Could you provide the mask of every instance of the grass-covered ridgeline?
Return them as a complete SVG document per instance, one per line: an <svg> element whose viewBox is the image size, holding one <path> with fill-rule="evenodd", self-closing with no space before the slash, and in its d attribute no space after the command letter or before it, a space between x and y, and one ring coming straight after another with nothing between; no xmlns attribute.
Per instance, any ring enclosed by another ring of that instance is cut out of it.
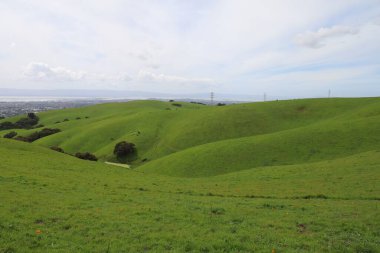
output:
<svg viewBox="0 0 380 253"><path fill-rule="evenodd" d="M49 128L60 128L62 132L37 140L35 143L47 147L58 146L64 149L67 153L86 152L94 153L102 161L114 161L113 148L117 142L125 140L135 143L138 151L137 158L130 162L133 168L141 166L140 170L179 176L200 176L221 174L260 166L283 165L318 161L342 157L379 148L380 98L341 99L310 99L241 104L213 107L189 103L181 103L181 108L169 102L151 101L134 101L126 103L114 103L91 106L78 109L69 109L39 113L40 123ZM17 130L19 135L27 135L37 130ZM8 131L1 131L1 136Z"/></svg>

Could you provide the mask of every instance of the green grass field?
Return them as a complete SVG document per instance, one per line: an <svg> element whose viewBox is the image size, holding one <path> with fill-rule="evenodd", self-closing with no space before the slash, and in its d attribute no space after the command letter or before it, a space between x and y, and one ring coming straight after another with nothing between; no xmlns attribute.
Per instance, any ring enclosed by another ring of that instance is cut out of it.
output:
<svg viewBox="0 0 380 253"><path fill-rule="evenodd" d="M241 104L218 107L184 103L179 108L167 102L151 101L136 101L125 103L114 103L39 113L40 120L45 127L60 128L62 132L28 143L0 138L0 252L380 252L380 98L314 99ZM103 163L117 161L112 153L114 145L123 139L137 144L137 158L129 162L131 169ZM53 145L61 147L68 153L90 151L101 159L97 162L86 161L48 149ZM26 135L37 130L17 130L19 135ZM1 136L11 130L0 131ZM15 120L19 117L0 121Z"/></svg>

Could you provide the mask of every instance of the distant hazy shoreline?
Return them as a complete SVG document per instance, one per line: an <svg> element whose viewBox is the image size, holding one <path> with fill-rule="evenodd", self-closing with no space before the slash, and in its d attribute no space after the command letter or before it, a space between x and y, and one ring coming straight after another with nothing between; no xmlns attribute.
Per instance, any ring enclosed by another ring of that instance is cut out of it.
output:
<svg viewBox="0 0 380 253"><path fill-rule="evenodd" d="M82 97L45 97L27 96L0 96L0 102L30 102L49 101L63 101L82 100L93 100L96 98Z"/></svg>

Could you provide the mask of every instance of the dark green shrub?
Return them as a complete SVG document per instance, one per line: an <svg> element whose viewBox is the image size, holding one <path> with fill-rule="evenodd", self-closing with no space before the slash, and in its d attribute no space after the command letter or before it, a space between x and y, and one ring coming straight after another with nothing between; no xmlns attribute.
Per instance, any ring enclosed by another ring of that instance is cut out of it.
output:
<svg viewBox="0 0 380 253"><path fill-rule="evenodd" d="M29 138L22 136L17 136L12 139L14 139L19 141L30 142L29 139Z"/></svg>
<svg viewBox="0 0 380 253"><path fill-rule="evenodd" d="M189 102L193 104L205 105L207 104L199 102L193 101Z"/></svg>
<svg viewBox="0 0 380 253"><path fill-rule="evenodd" d="M27 116L29 119L38 119L38 118L35 113L28 113Z"/></svg>
<svg viewBox="0 0 380 253"><path fill-rule="evenodd" d="M9 138L10 139L16 136L18 134L14 131L12 131L8 133L3 136L5 138Z"/></svg>
<svg viewBox="0 0 380 253"><path fill-rule="evenodd" d="M62 130L58 129L45 128L40 131L35 132L31 134L28 136L27 137L29 140L29 142L32 142L38 139L54 134L59 132Z"/></svg>
<svg viewBox="0 0 380 253"><path fill-rule="evenodd" d="M118 159L119 160L123 159L132 154L136 152L135 144L126 142L127 141L123 141L121 142L120 142L115 145L113 153L115 154Z"/></svg>
<svg viewBox="0 0 380 253"><path fill-rule="evenodd" d="M39 118L38 116L33 113L28 113L26 118L22 118L15 123L15 128L29 129L38 124Z"/></svg>
<svg viewBox="0 0 380 253"><path fill-rule="evenodd" d="M78 152L75 154L75 158L76 157L80 159L93 161L97 161L99 159L96 156L88 152L82 153Z"/></svg>
<svg viewBox="0 0 380 253"><path fill-rule="evenodd" d="M53 146L49 148L51 149L58 152L65 153L63 149L57 146Z"/></svg>
<svg viewBox="0 0 380 253"><path fill-rule="evenodd" d="M15 128L15 125L11 122L5 121L7 122L4 122L0 123L0 130L6 130L10 129Z"/></svg>
<svg viewBox="0 0 380 253"><path fill-rule="evenodd" d="M172 105L178 107L182 107L182 104L176 103L172 103Z"/></svg>
<svg viewBox="0 0 380 253"><path fill-rule="evenodd" d="M14 123L10 122L4 122L0 123L0 130L15 129L29 129L36 125L38 125L37 124L39 120L38 116L37 116L33 113L28 113L26 118L22 118L18 120L18 121Z"/></svg>

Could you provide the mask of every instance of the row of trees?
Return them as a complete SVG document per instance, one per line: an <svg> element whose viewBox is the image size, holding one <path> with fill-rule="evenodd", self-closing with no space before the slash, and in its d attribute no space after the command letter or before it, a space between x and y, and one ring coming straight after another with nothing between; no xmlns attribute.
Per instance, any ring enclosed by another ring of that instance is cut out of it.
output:
<svg viewBox="0 0 380 253"><path fill-rule="evenodd" d="M73 155L74 156L80 159L93 161L97 161L98 159L95 155L88 152L78 152ZM53 146L49 148L51 149L58 152L66 154L64 150L61 148L57 146ZM71 155L70 153L69 155Z"/></svg>
<svg viewBox="0 0 380 253"><path fill-rule="evenodd" d="M119 162L124 162L127 158L136 153L136 149L135 144L124 141L121 141L115 145L114 150L113 152ZM77 152L74 156L80 159L93 161L97 161L98 159L94 154L87 152ZM63 149L59 147L55 146L51 147L51 149L55 151L65 153Z"/></svg>
<svg viewBox="0 0 380 253"><path fill-rule="evenodd" d="M15 129L30 129L37 125L39 121L39 117L34 113L29 113L28 112L27 117L19 119L19 120L14 123L7 121L0 123L0 130Z"/></svg>
<svg viewBox="0 0 380 253"><path fill-rule="evenodd" d="M44 129L35 132L27 136L17 136L16 137L17 133L13 131L8 133L5 136L4 134L4 138L13 138L16 140L28 142L33 142L41 138L57 133L61 131L61 130L57 128L55 129L48 128L44 128Z"/></svg>

